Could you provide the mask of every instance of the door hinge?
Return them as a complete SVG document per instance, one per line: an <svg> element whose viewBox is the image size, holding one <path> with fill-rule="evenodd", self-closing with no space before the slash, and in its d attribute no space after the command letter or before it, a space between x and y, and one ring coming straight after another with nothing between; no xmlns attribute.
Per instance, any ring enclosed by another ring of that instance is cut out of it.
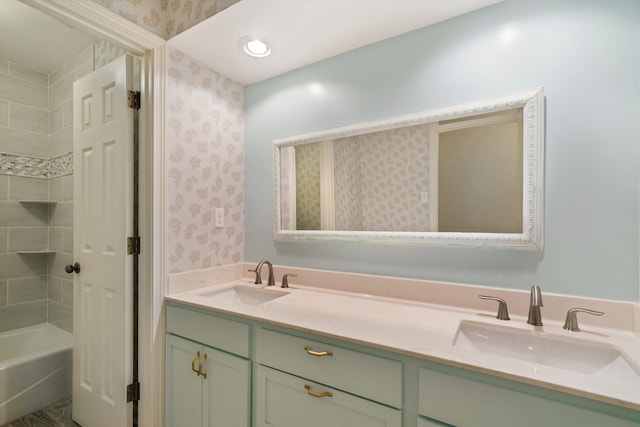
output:
<svg viewBox="0 0 640 427"><path fill-rule="evenodd" d="M127 240L127 254L130 255L139 255L141 250L140 245L140 237L128 237Z"/></svg>
<svg viewBox="0 0 640 427"><path fill-rule="evenodd" d="M141 95L140 91L135 91L129 90L128 93L128 104L129 108L132 108L138 110L140 109L141 101L140 99Z"/></svg>
<svg viewBox="0 0 640 427"><path fill-rule="evenodd" d="M128 385L126 390L127 398L127 402L138 401L140 400L140 385L139 381Z"/></svg>

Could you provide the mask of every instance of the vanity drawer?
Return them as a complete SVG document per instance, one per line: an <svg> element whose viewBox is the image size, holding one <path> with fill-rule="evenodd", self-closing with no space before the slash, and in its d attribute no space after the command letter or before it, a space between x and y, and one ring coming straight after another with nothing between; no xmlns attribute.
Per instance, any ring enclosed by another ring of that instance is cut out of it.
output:
<svg viewBox="0 0 640 427"><path fill-rule="evenodd" d="M249 357L249 325L239 322L223 318L210 314L199 312L184 308L172 306L168 306L166 323L168 333L181 336L207 345L215 348L247 358Z"/></svg>
<svg viewBox="0 0 640 427"><path fill-rule="evenodd" d="M258 363L330 386L398 408L402 408L402 363L397 361L307 339L263 329L257 330L256 359Z"/></svg>
<svg viewBox="0 0 640 427"><path fill-rule="evenodd" d="M337 426L360 427L402 427L402 411L355 396L350 394L263 366L259 366L257 370L256 427L272 426L285 427L322 427Z"/></svg>

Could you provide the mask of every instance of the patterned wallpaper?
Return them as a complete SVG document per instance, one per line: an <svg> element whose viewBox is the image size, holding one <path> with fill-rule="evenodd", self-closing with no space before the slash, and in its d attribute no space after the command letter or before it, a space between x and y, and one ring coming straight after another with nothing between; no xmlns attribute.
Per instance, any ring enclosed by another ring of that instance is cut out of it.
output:
<svg viewBox="0 0 640 427"><path fill-rule="evenodd" d="M359 141L359 156L362 185L363 224L366 230L385 231L428 231L429 221L428 203L421 203L421 193L429 191L429 136L428 125L423 125L390 130L357 137Z"/></svg>
<svg viewBox="0 0 640 427"><path fill-rule="evenodd" d="M91 0L165 39L169 39L185 30L210 17L239 1L240 0Z"/></svg>
<svg viewBox="0 0 640 427"><path fill-rule="evenodd" d="M429 125L420 125L333 140L335 195L335 230L373 231L428 231L430 218L428 202L422 202L422 196L429 192ZM319 143L296 145L296 214L298 230L321 230L321 220Z"/></svg>
<svg viewBox="0 0 640 427"><path fill-rule="evenodd" d="M305 144L296 147L295 151L296 157L296 228L299 230L321 230L320 199L320 181L319 144Z"/></svg>
<svg viewBox="0 0 640 427"><path fill-rule="evenodd" d="M169 48L167 104L168 206L168 260L170 273L180 272L239 262L243 260L244 194L244 87L192 59L177 49ZM220 207L225 209L225 227L213 228L213 210Z"/></svg>
<svg viewBox="0 0 640 427"><path fill-rule="evenodd" d="M360 175L360 163L358 160L358 151L357 140L354 136L340 139L334 141L334 155L335 159L334 178L337 184L335 187L335 226L336 230L364 230L363 226L362 205Z"/></svg>

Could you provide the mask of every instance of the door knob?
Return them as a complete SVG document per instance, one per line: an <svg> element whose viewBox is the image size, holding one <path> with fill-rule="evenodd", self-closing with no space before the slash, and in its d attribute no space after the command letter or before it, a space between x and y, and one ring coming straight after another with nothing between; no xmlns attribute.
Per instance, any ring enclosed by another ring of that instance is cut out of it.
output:
<svg viewBox="0 0 640 427"><path fill-rule="evenodd" d="M80 266L76 261L76 263L72 265L70 264L65 266L65 271L68 273L74 273L72 272L79 273L80 271Z"/></svg>

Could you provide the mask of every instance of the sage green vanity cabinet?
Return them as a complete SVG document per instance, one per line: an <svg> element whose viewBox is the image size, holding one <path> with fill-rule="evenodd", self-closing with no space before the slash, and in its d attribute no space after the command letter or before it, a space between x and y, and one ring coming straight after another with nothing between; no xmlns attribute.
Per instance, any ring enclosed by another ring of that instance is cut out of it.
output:
<svg viewBox="0 0 640 427"><path fill-rule="evenodd" d="M364 345L323 336L304 330L171 303L167 307L166 390L166 426L273 427L489 427L623 427L640 426L640 412L551 390ZM200 362L205 353L207 357L200 371ZM206 380L198 371L208 374Z"/></svg>
<svg viewBox="0 0 640 427"><path fill-rule="evenodd" d="M250 426L251 363L248 359L222 351L232 349L248 357L249 332L248 325L176 307L168 307L167 318L166 354L165 367L165 427L211 427ZM217 345L218 349L205 344ZM232 332L237 334L228 334L227 328ZM182 336L174 335L178 330Z"/></svg>

